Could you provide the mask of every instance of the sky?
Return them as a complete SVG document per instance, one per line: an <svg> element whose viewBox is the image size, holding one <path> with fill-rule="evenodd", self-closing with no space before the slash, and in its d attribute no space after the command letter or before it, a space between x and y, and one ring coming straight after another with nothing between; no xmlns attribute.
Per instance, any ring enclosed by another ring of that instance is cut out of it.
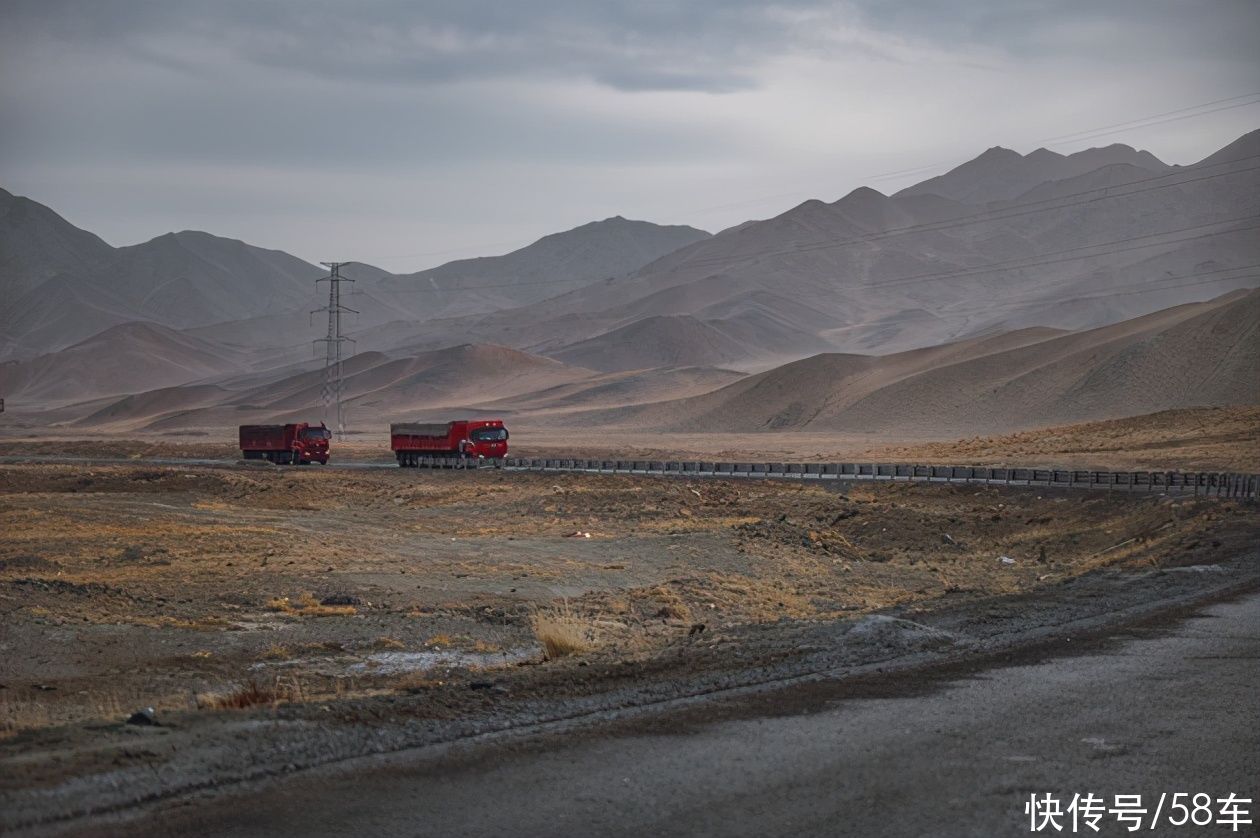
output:
<svg viewBox="0 0 1260 838"><path fill-rule="evenodd" d="M1250 0L998 0L833 2L516 0L334 2L323 0L6 0L0 7L0 186L41 202L114 245L135 244L172 230L198 229L320 261L362 261L395 271L414 271L456 258L505 252L548 234L614 215L716 230L747 220L772 216L810 198L832 201L863 184L890 193L1000 145L1026 153L1042 145L1064 153L1118 141L1147 149L1169 163L1191 163L1260 125L1260 3Z"/></svg>

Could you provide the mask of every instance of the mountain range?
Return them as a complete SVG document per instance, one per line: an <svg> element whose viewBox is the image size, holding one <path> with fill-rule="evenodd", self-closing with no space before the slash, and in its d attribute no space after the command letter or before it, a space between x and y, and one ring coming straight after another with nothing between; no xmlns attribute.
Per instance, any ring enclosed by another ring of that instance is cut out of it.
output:
<svg viewBox="0 0 1260 838"><path fill-rule="evenodd" d="M1103 376L1100 365L1122 364L1100 347L1117 347L1107 328L1146 334L1151 323L1181 322L1189 304L1255 307L1230 292L1260 286L1260 137L1257 130L1190 166L1169 166L1148 152L1117 144L1064 156L1042 148L1025 155L1001 147L891 196L862 187L831 203L812 199L769 219L750 221L715 234L615 217L557 233L503 256L460 260L412 274L393 274L360 262L345 266L358 319L350 326L360 354L346 366L352 415L404 416L483 408L559 424L572 419L672 428L657 409L730 430L884 428L905 434L936 416L950 397L932 381L962 382L959 397L980 406L997 397L1033 407L966 415L959 426L1026 427L1036 413L1050 422L1102 417L1112 408L1055 384L1045 404L990 386L996 363L1016 380L1061 381L1064 369L1089 369L1122 410L1163 402L1135 397L1120 379ZM0 284L11 303L0 312L0 394L46 418L141 427L207 427L318 409L319 374L311 343L323 332L309 313L319 307L322 269L288 254L198 232L170 233L138 245L115 248L40 204L0 190ZM1216 402L1256 398L1229 359L1205 351L1201 379L1221 386L1188 386L1180 395ZM902 425L878 419L901 387L927 412L898 410ZM1126 344L1126 351L1156 358L1164 345L1193 346L1160 332L1155 342Z"/></svg>

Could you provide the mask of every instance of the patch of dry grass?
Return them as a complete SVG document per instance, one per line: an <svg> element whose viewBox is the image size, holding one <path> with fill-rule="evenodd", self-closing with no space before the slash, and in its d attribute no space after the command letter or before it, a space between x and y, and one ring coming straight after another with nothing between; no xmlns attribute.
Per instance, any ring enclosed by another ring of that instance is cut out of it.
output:
<svg viewBox="0 0 1260 838"><path fill-rule="evenodd" d="M0 700L0 740L12 737L23 731L53 727L60 725L87 722L123 722L136 708L149 704L159 711L181 710L189 707L188 693L173 693L159 696L141 695L134 691L125 690L110 690L81 694L68 701L63 699L15 698Z"/></svg>
<svg viewBox="0 0 1260 838"><path fill-rule="evenodd" d="M7 700L0 703L0 739L11 737L24 730L46 727L51 724L51 717L47 706L43 702L27 700Z"/></svg>
<svg viewBox="0 0 1260 838"><path fill-rule="evenodd" d="M267 601L265 608L274 612L297 616L354 616L358 611L353 605L323 605L310 592L305 592L292 601L289 597L275 597Z"/></svg>
<svg viewBox="0 0 1260 838"><path fill-rule="evenodd" d="M530 622L531 628L536 638L543 647L546 659L552 660L571 655L580 654L593 650L596 646L597 632L592 622L573 614L565 603L563 607L540 609L531 616Z"/></svg>
<svg viewBox="0 0 1260 838"><path fill-rule="evenodd" d="M302 700L302 690L296 680L285 683L277 678L271 685L261 684L252 680L227 692L217 693L203 693L196 697L196 705L202 709L245 709L262 706L275 706L281 703Z"/></svg>
<svg viewBox="0 0 1260 838"><path fill-rule="evenodd" d="M291 649L286 646L279 644L273 644L262 652L259 656L260 660L278 661L287 660L294 656Z"/></svg>

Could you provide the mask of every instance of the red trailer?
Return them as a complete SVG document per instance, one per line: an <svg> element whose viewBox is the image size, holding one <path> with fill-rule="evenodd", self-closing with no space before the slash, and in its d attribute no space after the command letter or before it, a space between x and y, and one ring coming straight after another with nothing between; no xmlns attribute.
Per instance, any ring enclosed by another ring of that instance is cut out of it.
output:
<svg viewBox="0 0 1260 838"><path fill-rule="evenodd" d="M302 465L314 461L326 464L329 458L329 441L332 435L322 422L318 427L305 423L295 423L280 425L242 425L239 429L239 444L245 459L266 459L274 463Z"/></svg>
<svg viewBox="0 0 1260 838"><path fill-rule="evenodd" d="M391 446L401 467L416 466L421 457L456 459L502 458L507 456L509 435L502 420L459 420L446 423L391 423Z"/></svg>

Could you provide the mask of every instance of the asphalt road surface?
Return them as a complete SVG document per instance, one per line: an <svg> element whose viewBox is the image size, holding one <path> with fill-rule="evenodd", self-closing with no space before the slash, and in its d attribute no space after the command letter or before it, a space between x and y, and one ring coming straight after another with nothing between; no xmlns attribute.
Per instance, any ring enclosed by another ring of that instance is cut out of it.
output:
<svg viewBox="0 0 1260 838"><path fill-rule="evenodd" d="M119 834L467 836L494 835L729 835L992 836L1033 834L1023 806L1031 793L1059 795L1065 807L1074 793L1097 793L1111 808L1115 794L1141 794L1148 812L1139 833L1161 835L1257 834L1255 823L1236 833L1220 826L1168 828L1173 793L1250 796L1252 821L1260 817L1260 596L1253 596L1207 607L1186 619L1132 632L1080 649L984 669L956 670L845 684L815 685L598 730L507 745L470 746L438 755L416 752L371 769L319 772L274 782L247 795L204 799L117 827ZM1077 834L1127 835L1126 826L1108 813L1096 834L1080 825ZM1156 830L1148 828L1161 793L1168 797Z"/></svg>

